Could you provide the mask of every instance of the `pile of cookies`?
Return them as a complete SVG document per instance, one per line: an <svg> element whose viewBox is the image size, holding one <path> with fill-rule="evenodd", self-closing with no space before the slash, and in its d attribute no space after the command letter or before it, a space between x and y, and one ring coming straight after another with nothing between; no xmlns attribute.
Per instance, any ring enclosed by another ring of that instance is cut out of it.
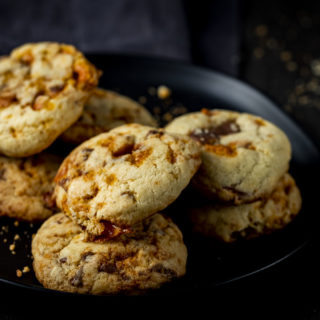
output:
<svg viewBox="0 0 320 320"><path fill-rule="evenodd" d="M200 150L196 142L190 138L156 129L156 121L145 108L128 98L112 92L96 88L100 73L83 55L72 46L54 43L39 43L25 45L14 50L11 55L0 59L0 154L0 211L1 215L32 222L45 220L32 241L33 266L36 276L45 287L70 292L102 294L139 291L158 287L163 283L185 274L187 255L181 232L171 220L159 213L177 198L201 165ZM64 160L45 151L58 138L66 143L79 144Z"/></svg>
<svg viewBox="0 0 320 320"><path fill-rule="evenodd" d="M33 240L32 251L34 258L34 267L37 277L44 286L55 289L74 292L99 294L125 292L159 287L162 283L185 274L187 251L182 239L182 234L176 225L168 218L158 213L176 199L189 182L201 163L199 149L196 143L190 138L174 134L166 134L163 130L137 124L128 124L99 135L86 141L76 148L63 162L56 176L55 198L58 206L63 212L48 219L42 226Z"/></svg>
<svg viewBox="0 0 320 320"><path fill-rule="evenodd" d="M233 242L240 239L247 239L271 232L286 226L301 209L301 196L294 180L288 172L291 155L291 146L287 137L277 126L254 115L223 110L210 110L204 109L200 112L190 113L174 119L166 128L166 132L173 132L188 135L198 142L201 147L202 165L192 181L193 187L201 193L206 199L202 198L194 202L189 214L194 230L208 236L214 237L225 242Z"/></svg>
<svg viewBox="0 0 320 320"><path fill-rule="evenodd" d="M221 110L203 110L176 118L163 129L156 128L157 122L145 108L129 98L97 87L101 72L85 58L83 54L70 45L45 42L24 45L12 51L10 55L0 59L0 215L31 222L45 220L32 241L33 267L38 280L47 288L71 292L95 294L133 293L155 288L175 278L183 276L186 271L187 251L181 231L171 220L160 212L174 202L189 184L201 194L201 198L194 197L188 212L195 231L228 242L264 234L283 227L300 211L301 197L293 179L288 173L291 150L290 142L281 130L269 122L253 115ZM67 158L53 152L57 149L50 147L56 140L73 147Z"/></svg>

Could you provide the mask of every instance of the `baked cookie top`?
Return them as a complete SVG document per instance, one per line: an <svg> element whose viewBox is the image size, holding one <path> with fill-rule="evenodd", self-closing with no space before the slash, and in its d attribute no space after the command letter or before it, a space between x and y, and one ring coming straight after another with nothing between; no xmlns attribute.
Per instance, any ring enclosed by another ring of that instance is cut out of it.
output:
<svg viewBox="0 0 320 320"><path fill-rule="evenodd" d="M35 236L32 243L33 265L37 279L47 288L64 291L94 294L102 294L138 291L158 287L163 283L185 274L187 251L183 241L181 232L171 220L161 215L157 214L137 225L132 233L127 235L122 235L105 243L85 242L80 227L63 214L59 213L46 220Z"/></svg>
<svg viewBox="0 0 320 320"><path fill-rule="evenodd" d="M129 123L137 123L152 126L157 126L157 122L147 110L141 105L129 98L112 91L96 88L92 93L90 98L86 103L82 114L78 121L72 125L69 129L62 134L61 138L65 141L77 144L79 144L103 132L107 132L116 127Z"/></svg>
<svg viewBox="0 0 320 320"><path fill-rule="evenodd" d="M52 197L54 186L53 180L62 161L61 157L45 153L41 153L32 157L22 159L10 158L0 156L0 216L5 216L31 222L44 220L54 213L56 209L55 203Z"/></svg>
<svg viewBox="0 0 320 320"><path fill-rule="evenodd" d="M60 168L55 179L56 183L55 194L58 207L92 235L101 235L106 238L114 236L125 231L133 225L166 207L176 199L189 182L201 163L198 144L191 139L180 135L165 133L163 130L137 124L128 124L99 135L85 142L78 147L65 159Z"/></svg>
<svg viewBox="0 0 320 320"><path fill-rule="evenodd" d="M0 152L8 156L22 157L38 153L52 143L56 138L60 134L79 118L85 102L93 88L97 85L100 72L77 50L73 46L49 42L25 44L16 49L7 57L0 58Z"/></svg>
<svg viewBox="0 0 320 320"><path fill-rule="evenodd" d="M273 191L267 198L247 204L237 205L200 205L196 208L190 209L190 216L194 230L208 236L215 237L225 242L233 242L242 239L249 239L260 235L267 234L275 230L280 229L287 225L300 211L302 201L300 192L293 178L287 172L279 181Z"/></svg>
<svg viewBox="0 0 320 320"><path fill-rule="evenodd" d="M291 144L283 131L271 123L259 117L253 115L223 110L211 110L204 109L200 112L196 112L184 115L175 119L164 128L167 132L183 134L189 136L201 145L203 163L193 181L194 185L209 197L216 197L223 201L228 201L236 203L240 203L252 201L271 192L280 178L288 169L291 156Z"/></svg>

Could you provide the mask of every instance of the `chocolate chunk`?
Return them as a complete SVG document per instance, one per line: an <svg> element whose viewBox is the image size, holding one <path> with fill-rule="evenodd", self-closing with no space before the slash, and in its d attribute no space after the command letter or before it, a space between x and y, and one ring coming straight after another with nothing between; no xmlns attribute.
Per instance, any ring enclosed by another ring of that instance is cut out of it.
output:
<svg viewBox="0 0 320 320"><path fill-rule="evenodd" d="M70 282L72 286L81 287L83 284L82 280L83 274L83 267L82 265L78 271L77 271L75 275L70 281Z"/></svg>
<svg viewBox="0 0 320 320"><path fill-rule="evenodd" d="M241 131L239 126L238 125L235 121L236 120L228 120L216 127L202 128L197 129L193 131L188 135L195 140L199 141L202 144L215 144L219 142L219 137L227 135L237 133Z"/></svg>
<svg viewBox="0 0 320 320"><path fill-rule="evenodd" d="M94 255L94 253L89 251L88 252L84 252L81 256L81 260L86 261L87 261L87 258L93 255Z"/></svg>
<svg viewBox="0 0 320 320"><path fill-rule="evenodd" d="M66 184L69 180L69 178L65 178L61 179L59 182L58 180L58 185L62 187L66 192L67 190Z"/></svg>
<svg viewBox="0 0 320 320"><path fill-rule="evenodd" d="M221 136L227 135L240 132L241 131L239 125L234 121L236 120L228 120L226 121L217 127L216 126L215 131L216 135Z"/></svg>
<svg viewBox="0 0 320 320"><path fill-rule="evenodd" d="M115 263L106 261L107 260L102 260L98 268L98 271L101 272L111 273L116 273L118 270Z"/></svg>
<svg viewBox="0 0 320 320"><path fill-rule="evenodd" d="M45 192L43 195L43 199L44 205L47 209L51 209L55 208L55 201L53 197L53 193L51 192Z"/></svg>
<svg viewBox="0 0 320 320"><path fill-rule="evenodd" d="M80 151L83 153L83 161L86 161L89 157L91 153L93 150L92 148L85 148Z"/></svg>
<svg viewBox="0 0 320 320"><path fill-rule="evenodd" d="M157 138L161 138L159 137L163 136L164 132L159 130L153 129L155 130L150 130L146 135L146 137L150 137L148 136L153 135L157 137Z"/></svg>
<svg viewBox="0 0 320 320"><path fill-rule="evenodd" d="M177 277L177 275L176 271L173 270L165 267L161 264L155 264L150 270L151 272L155 272L167 275L172 278Z"/></svg>
<svg viewBox="0 0 320 320"><path fill-rule="evenodd" d="M1 170L0 168L0 180L1 180L5 181L6 180L5 175L6 169L2 168Z"/></svg>
<svg viewBox="0 0 320 320"><path fill-rule="evenodd" d="M113 150L112 156L115 157L120 157L127 154L131 154L134 148L134 143L129 143L131 144L125 144L118 149L114 151Z"/></svg>
<svg viewBox="0 0 320 320"><path fill-rule="evenodd" d="M61 263L65 263L67 261L67 257L64 257L60 259L59 262Z"/></svg>
<svg viewBox="0 0 320 320"><path fill-rule="evenodd" d="M56 85L49 88L50 92L50 93L54 94L58 93L63 90L65 86L63 85L65 84L60 84L62 85Z"/></svg>

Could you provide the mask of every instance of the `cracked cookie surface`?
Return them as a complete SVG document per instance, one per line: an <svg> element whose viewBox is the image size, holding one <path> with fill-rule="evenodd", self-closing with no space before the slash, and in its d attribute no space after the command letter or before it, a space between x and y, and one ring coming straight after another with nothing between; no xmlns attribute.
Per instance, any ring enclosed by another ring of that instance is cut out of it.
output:
<svg viewBox="0 0 320 320"><path fill-rule="evenodd" d="M0 155L0 216L6 216L17 219L31 222L44 220L56 212L56 207L52 196L54 188L54 178L63 159L57 156L45 153L41 153L34 156L22 159L8 158Z"/></svg>
<svg viewBox="0 0 320 320"><path fill-rule="evenodd" d="M149 112L141 105L129 98L112 91L98 88L93 91L93 92L89 99L86 103L82 114L78 121L72 125L69 129L62 134L61 137L64 141L76 144L79 144L101 133L110 131L112 129L119 126L130 123L137 123L150 126L155 126L157 125L156 121Z"/></svg>
<svg viewBox="0 0 320 320"><path fill-rule="evenodd" d="M293 178L287 172L279 181L273 191L267 198L247 204L237 205L204 205L200 204L199 207L190 209L190 218L192 222L194 231L204 234L204 235L217 238L225 242L233 242L242 239L249 239L260 235L267 234L275 230L281 229L291 222L294 217L299 213L302 201L300 192Z"/></svg>
<svg viewBox="0 0 320 320"><path fill-rule="evenodd" d="M35 236L32 242L33 266L37 279L47 288L63 291L94 294L105 294L125 292L129 293L158 287L162 284L185 274L187 255L187 250L183 242L182 234L178 228L170 219L158 213L137 225L132 233L128 235L122 235L105 243L85 242L80 227L63 214L59 213L46 220Z"/></svg>
<svg viewBox="0 0 320 320"><path fill-rule="evenodd" d="M63 44L48 42L26 44L12 51L10 56L0 58L0 153L14 157L23 157L32 155L41 151L50 145L58 136L75 122L81 114L86 100L90 92L97 84L100 73L83 55L72 46Z"/></svg>
<svg viewBox="0 0 320 320"><path fill-rule="evenodd" d="M164 128L167 132L183 134L192 138L201 145L202 165L192 181L194 186L209 198L215 198L225 202L231 202L237 204L253 201L268 194L273 190L281 176L288 170L291 153L291 144L283 131L271 123L259 117L253 115L223 110L211 110L203 109L202 111L189 114L176 118Z"/></svg>
<svg viewBox="0 0 320 320"><path fill-rule="evenodd" d="M115 236L123 232L129 232L132 225L165 208L176 199L189 182L201 163L199 145L190 138L181 135L165 133L163 130L137 124L128 124L114 129L107 133L103 133L85 142L79 146L65 159L60 168L55 179L56 183L55 194L58 207L86 230L91 235L107 238Z"/></svg>

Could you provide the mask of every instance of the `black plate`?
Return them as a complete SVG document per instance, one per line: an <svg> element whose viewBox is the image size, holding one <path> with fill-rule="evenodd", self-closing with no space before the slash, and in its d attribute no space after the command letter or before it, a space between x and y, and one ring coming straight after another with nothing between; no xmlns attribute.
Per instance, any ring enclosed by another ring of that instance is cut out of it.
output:
<svg viewBox="0 0 320 320"><path fill-rule="evenodd" d="M183 231L189 253L187 276L149 294L185 293L208 289L254 274L272 266L285 259L304 246L312 236L316 218L313 209L316 205L314 196L315 192L308 180L319 175L320 154L315 145L297 125L267 98L249 86L239 81L218 73L197 67L171 61L137 57L106 55L90 55L90 60L104 72L99 86L118 91L135 99L144 96L147 100L146 106L152 111L161 111L159 118L163 125L173 112L177 114L185 107L191 112L204 108L222 108L243 111L259 115L273 122L285 131L292 143L293 155L290 170L301 189L303 198L303 209L296 219L285 229L268 236L246 242L229 245L220 244L213 240L204 239L189 232L189 227L186 221L183 198L189 190L186 190L180 199L164 211L176 221ZM22 269L26 265L31 266L30 248L31 236L39 227L23 223L16 227L11 219L1 218L0 225L5 227L0 234L0 280L16 285L34 289L50 291L42 288L35 278L33 272L27 273L20 278L16 278L16 268ZM172 89L172 96L169 102L160 100L155 96L150 94L150 87L156 87L163 84ZM16 233L22 238L16 241L15 256L8 249ZM7 243L2 242L7 238Z"/></svg>

